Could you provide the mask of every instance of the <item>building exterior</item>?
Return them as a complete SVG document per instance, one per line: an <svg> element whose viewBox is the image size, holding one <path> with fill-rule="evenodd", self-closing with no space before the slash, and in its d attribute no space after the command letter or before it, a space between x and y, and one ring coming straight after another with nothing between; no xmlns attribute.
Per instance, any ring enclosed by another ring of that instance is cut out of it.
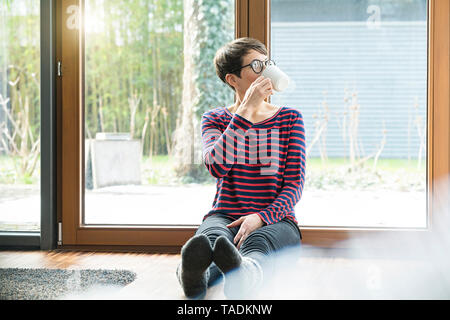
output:
<svg viewBox="0 0 450 320"><path fill-rule="evenodd" d="M275 93L271 103L299 108L304 115L307 137L307 145L311 145L319 127L328 119L324 131L310 151L309 157L319 157L321 148L328 157L348 157L350 148L350 138L356 139L357 152L362 157L374 154L383 146L380 158L391 158L417 159L420 153L425 157L426 135L427 84L427 28L425 0L407 1L384 1L379 5L372 5L373 1L298 1L272 0L271 58L292 78L291 86L284 93Z"/></svg>

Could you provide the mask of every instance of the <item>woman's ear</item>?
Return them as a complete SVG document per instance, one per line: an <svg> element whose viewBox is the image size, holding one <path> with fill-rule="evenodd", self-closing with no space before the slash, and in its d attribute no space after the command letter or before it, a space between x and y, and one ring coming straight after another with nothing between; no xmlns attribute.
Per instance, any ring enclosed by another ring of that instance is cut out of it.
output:
<svg viewBox="0 0 450 320"><path fill-rule="evenodd" d="M234 88L236 88L237 83L236 79L236 75L232 74L227 74L225 77L225 79L229 85L233 87Z"/></svg>

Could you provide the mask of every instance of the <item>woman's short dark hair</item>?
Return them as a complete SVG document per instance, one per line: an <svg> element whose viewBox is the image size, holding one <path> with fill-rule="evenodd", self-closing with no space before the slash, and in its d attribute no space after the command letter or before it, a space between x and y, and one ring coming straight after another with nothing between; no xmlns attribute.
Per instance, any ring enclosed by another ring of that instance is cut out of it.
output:
<svg viewBox="0 0 450 320"><path fill-rule="evenodd" d="M228 84L225 78L227 74L236 74L240 79L241 75L241 70L233 71L243 65L243 57L251 51L252 49L262 54L267 55L267 49L263 43L256 39L247 37L243 37L234 40L228 43L219 49L216 53L214 60L215 67L216 73L220 79L234 90L232 86Z"/></svg>

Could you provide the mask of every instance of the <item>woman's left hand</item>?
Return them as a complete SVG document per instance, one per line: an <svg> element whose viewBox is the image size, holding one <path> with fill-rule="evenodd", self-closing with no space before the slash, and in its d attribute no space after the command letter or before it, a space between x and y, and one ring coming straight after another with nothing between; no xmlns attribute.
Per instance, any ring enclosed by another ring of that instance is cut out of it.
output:
<svg viewBox="0 0 450 320"><path fill-rule="evenodd" d="M249 214L251 215L244 216L233 222L227 225L228 228L235 227L240 225L241 226L239 230L234 239L234 244L238 243L237 244L237 249L241 249L240 248L243 242L248 236L250 233L264 225L264 223L258 214Z"/></svg>

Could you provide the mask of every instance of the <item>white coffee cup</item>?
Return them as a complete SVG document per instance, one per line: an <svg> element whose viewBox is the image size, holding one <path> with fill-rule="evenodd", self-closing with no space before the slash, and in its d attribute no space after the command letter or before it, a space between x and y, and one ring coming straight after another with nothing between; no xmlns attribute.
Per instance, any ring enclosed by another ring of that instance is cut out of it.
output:
<svg viewBox="0 0 450 320"><path fill-rule="evenodd" d="M290 80L288 76L275 65L268 65L264 70L261 75L265 77L266 78L270 78L272 82L273 88L275 90L279 92L280 92L286 89L289 84Z"/></svg>

